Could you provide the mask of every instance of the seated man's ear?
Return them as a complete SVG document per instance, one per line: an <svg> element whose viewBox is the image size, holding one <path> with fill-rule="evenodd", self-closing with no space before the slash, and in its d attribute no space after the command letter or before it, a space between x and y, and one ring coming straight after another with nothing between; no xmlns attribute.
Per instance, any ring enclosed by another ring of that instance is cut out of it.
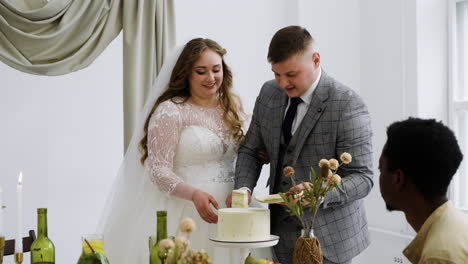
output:
<svg viewBox="0 0 468 264"><path fill-rule="evenodd" d="M402 191L406 186L408 182L408 180L405 174L404 173L401 169L397 169L396 171L392 173L392 183L397 191Z"/></svg>

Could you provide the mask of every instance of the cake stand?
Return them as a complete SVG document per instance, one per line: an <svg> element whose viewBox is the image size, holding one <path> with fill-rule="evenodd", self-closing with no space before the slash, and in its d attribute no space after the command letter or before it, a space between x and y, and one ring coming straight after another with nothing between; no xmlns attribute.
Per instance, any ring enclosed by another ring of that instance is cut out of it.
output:
<svg viewBox="0 0 468 264"><path fill-rule="evenodd" d="M218 246L216 247L231 248L239 248L240 250L241 260L241 264L244 264L245 260L249 255L250 253L250 249L259 248L269 247L273 246L277 244L279 240L279 236L274 235L270 235L270 238L265 240L255 241L232 241L222 240L215 238L211 238L209 239L213 245Z"/></svg>

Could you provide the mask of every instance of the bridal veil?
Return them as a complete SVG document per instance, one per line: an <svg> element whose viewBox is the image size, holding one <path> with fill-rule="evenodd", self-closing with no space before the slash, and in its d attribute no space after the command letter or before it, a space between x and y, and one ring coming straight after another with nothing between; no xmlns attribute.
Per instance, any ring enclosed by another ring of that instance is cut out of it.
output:
<svg viewBox="0 0 468 264"><path fill-rule="evenodd" d="M166 193L161 192L151 181L148 170L140 162L139 142L143 136L145 122L151 110L157 99L168 86L173 68L184 47L178 45L166 59L145 103L144 107L139 116L128 149L112 186L97 228L97 233L103 234L105 249L111 263L116 264L141 263L147 263L149 259L149 248L148 237L156 233L156 211L171 208L171 214L175 216L180 213L177 208L170 207L171 200ZM168 230L174 230L176 224L168 221Z"/></svg>

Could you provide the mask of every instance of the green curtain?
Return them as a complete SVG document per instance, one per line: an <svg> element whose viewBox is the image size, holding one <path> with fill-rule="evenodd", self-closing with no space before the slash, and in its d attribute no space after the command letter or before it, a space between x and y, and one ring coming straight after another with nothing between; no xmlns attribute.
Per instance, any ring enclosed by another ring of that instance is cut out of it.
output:
<svg viewBox="0 0 468 264"><path fill-rule="evenodd" d="M124 117L125 125L124 132L125 150L131 139L132 133L137 121L137 116L143 106L158 72L161 68L164 58L167 54L175 45L175 20L173 4L173 0L125 0L123 16L124 28L123 36L124 42L124 106Z"/></svg>
<svg viewBox="0 0 468 264"><path fill-rule="evenodd" d="M124 111L124 127L125 149L130 139L136 118L143 105L149 90L161 66L164 57L168 51L175 44L173 0L49 0L0 0L0 61L12 67L24 72L41 75L61 75L82 69L91 64L94 60L123 29L124 39L123 51Z"/></svg>

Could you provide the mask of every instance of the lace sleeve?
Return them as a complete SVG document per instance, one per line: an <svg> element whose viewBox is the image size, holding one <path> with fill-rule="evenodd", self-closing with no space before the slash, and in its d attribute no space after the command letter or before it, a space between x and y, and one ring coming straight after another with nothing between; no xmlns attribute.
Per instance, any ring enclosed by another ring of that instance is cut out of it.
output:
<svg viewBox="0 0 468 264"><path fill-rule="evenodd" d="M158 186L160 190L174 196L190 200L195 189L190 185L184 183L184 181L173 172L173 161L176 148L178 144L179 137L182 124L182 120L179 111L174 103L167 101L160 104L151 117L148 128L148 165L152 182Z"/></svg>

